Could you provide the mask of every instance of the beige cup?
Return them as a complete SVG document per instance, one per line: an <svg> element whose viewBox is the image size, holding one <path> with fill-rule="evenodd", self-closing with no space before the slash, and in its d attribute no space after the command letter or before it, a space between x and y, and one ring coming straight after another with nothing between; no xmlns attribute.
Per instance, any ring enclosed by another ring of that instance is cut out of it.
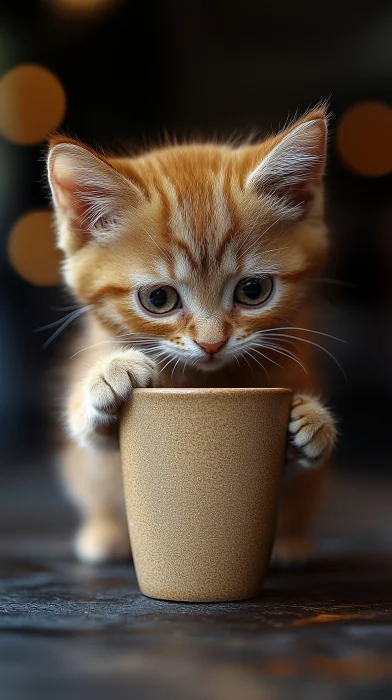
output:
<svg viewBox="0 0 392 700"><path fill-rule="evenodd" d="M257 596L261 591L269 562L276 520L292 392L287 389L135 389L122 418L120 436L127 513L136 573L141 591L149 597L169 600L201 602L238 600Z"/></svg>

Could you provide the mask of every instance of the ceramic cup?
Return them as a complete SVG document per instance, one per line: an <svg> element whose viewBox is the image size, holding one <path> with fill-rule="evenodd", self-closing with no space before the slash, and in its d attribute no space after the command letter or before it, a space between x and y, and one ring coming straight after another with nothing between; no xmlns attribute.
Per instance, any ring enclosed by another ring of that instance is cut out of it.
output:
<svg viewBox="0 0 392 700"><path fill-rule="evenodd" d="M120 436L127 514L136 573L141 592L150 597L169 600L203 602L239 600L260 595L269 562L276 520L292 392L285 388L269 389L246 388L240 389L134 389L130 403L122 416Z"/></svg>

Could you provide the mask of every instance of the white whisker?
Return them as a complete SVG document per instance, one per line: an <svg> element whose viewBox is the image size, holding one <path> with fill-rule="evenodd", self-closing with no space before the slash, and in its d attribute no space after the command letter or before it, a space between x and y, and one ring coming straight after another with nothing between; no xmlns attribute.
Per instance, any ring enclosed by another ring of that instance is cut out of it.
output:
<svg viewBox="0 0 392 700"><path fill-rule="evenodd" d="M269 376L269 374L266 368L263 363L256 358L249 352L245 351L246 353L250 355L253 360L257 364L263 369L267 376L268 378ZM267 359L270 359L266 356L263 356ZM253 351L257 352L257 351L252 348ZM263 354L261 353L257 353L261 355Z"/></svg>
<svg viewBox="0 0 392 700"><path fill-rule="evenodd" d="M287 357L290 358L299 364L306 374L308 374L306 367L304 365L295 355L285 348L282 348L272 343L266 344L262 343L261 347L268 349L270 349Z"/></svg>
<svg viewBox="0 0 392 700"><path fill-rule="evenodd" d="M66 327L80 316L88 311L92 307L90 305L79 309L74 312L69 316L67 318L64 322L50 337L47 341L43 344L42 349L46 349L53 341Z"/></svg>
<svg viewBox="0 0 392 700"><path fill-rule="evenodd" d="M231 352L230 355L236 360L239 367L240 367L240 363L238 358L236 354L233 352Z"/></svg>
<svg viewBox="0 0 392 700"><path fill-rule="evenodd" d="M70 311L79 309L80 307L77 303L76 305L60 307L55 306L51 306L50 309L54 311Z"/></svg>
<svg viewBox="0 0 392 700"><path fill-rule="evenodd" d="M254 370L247 359L244 354L242 354L243 359L244 359L251 371L253 376L254 376ZM256 360L255 359L251 354L251 353L246 350L243 350L243 353L244 353L250 357L251 357L252 360Z"/></svg>
<svg viewBox="0 0 392 700"><path fill-rule="evenodd" d="M259 222L258 218L256 218L247 234L241 244L237 250L238 253L243 247L255 229ZM261 233L258 239L259 241L262 236L263 236L281 219L283 215L281 215L278 219L269 226L266 230Z"/></svg>
<svg viewBox="0 0 392 700"><path fill-rule="evenodd" d="M183 371L182 373L184 378L185 376L185 369L188 363L189 359L188 356L185 360L184 364L183 365Z"/></svg>
<svg viewBox="0 0 392 700"><path fill-rule="evenodd" d="M93 348L103 345L109 344L110 345L116 345L120 344L128 347L137 344L147 343L151 343L153 341L144 341L135 339L127 338L118 339L114 339L101 341L87 346L77 351L68 358L72 359L81 353ZM148 347L143 348L143 352L151 351L155 349L160 349L161 345L157 345L152 348Z"/></svg>
<svg viewBox="0 0 392 700"><path fill-rule="evenodd" d="M191 367L194 367L196 364L196 369L199 370L198 364L200 360L200 357L196 356L192 362L190 364Z"/></svg>
<svg viewBox="0 0 392 700"><path fill-rule="evenodd" d="M172 369L171 376L172 379L173 377L173 375L176 368L181 359L181 357L178 357L178 358L175 364Z"/></svg>
<svg viewBox="0 0 392 700"><path fill-rule="evenodd" d="M242 260L244 256L242 249L248 240L258 222L257 219L254 225L253 225L243 241L237 250L237 255L241 250L240 260ZM269 227L263 231L257 239L257 242L260 242L267 232L277 224L286 214L284 211L277 219L271 223Z"/></svg>
<svg viewBox="0 0 392 700"><path fill-rule="evenodd" d="M246 243L253 232L256 226L259 223L257 218L256 218L245 237L238 248L237 249L237 253L239 253L242 249L243 247Z"/></svg>
<svg viewBox="0 0 392 700"><path fill-rule="evenodd" d="M168 261L169 263L173 262L169 256L161 246L157 243L153 237L149 232L146 227L142 226L143 230L146 234Z"/></svg>
<svg viewBox="0 0 392 700"><path fill-rule="evenodd" d="M40 327L37 328L33 330L33 333L36 333L58 326L63 322L69 318L74 315L75 311L79 310L80 307L77 307L77 309L75 309L61 318L57 320Z"/></svg>
<svg viewBox="0 0 392 700"><path fill-rule="evenodd" d="M126 341L120 340L113 340L115 339L111 340L102 341L92 344L81 349L80 349L70 356L68 359L72 359L79 354L88 350L104 344L125 344Z"/></svg>
<svg viewBox="0 0 392 700"><path fill-rule="evenodd" d="M163 352L153 354L152 359L159 364L160 364L168 358L169 354L167 351L161 351Z"/></svg>
<svg viewBox="0 0 392 700"><path fill-rule="evenodd" d="M261 247L259 252L260 256L264 256L270 253L288 249L293 248L292 244L287 246L283 246L279 248L264 250ZM247 248L243 251L243 256L248 255L258 246L260 246L260 242L257 238L256 240L251 242Z"/></svg>
<svg viewBox="0 0 392 700"><path fill-rule="evenodd" d="M154 353L153 354L153 359L159 363L161 363L164 359L168 357L169 355L168 351L164 350L162 350L162 351Z"/></svg>
<svg viewBox="0 0 392 700"><path fill-rule="evenodd" d="M291 340L285 339L282 338L281 343L283 343L291 346L294 347L297 352L299 352L299 347L295 342ZM284 349L286 349L285 347Z"/></svg>
<svg viewBox="0 0 392 700"><path fill-rule="evenodd" d="M279 331L292 330L307 332L312 333L326 337L343 343L347 343L347 341L327 333L318 331L311 329L299 327L289 326L282 327L272 328L263 330L256 332L259 334L263 334L271 332ZM291 336L286 336L289 337Z"/></svg>
<svg viewBox="0 0 392 700"><path fill-rule="evenodd" d="M283 369L282 365L281 365L267 356L268 355L265 355L258 350L253 347L253 343L251 346L254 351L255 352L260 355L264 357L265 359L274 364L282 369ZM265 345L261 344L260 346L262 347L266 347Z"/></svg>
<svg viewBox="0 0 392 700"><path fill-rule="evenodd" d="M143 352L150 352L154 354L154 356L159 356L163 354L167 354L168 351L162 348L162 346L158 345L151 348L147 348L143 349Z"/></svg>
<svg viewBox="0 0 392 700"><path fill-rule="evenodd" d="M270 337L275 339L281 337L294 338L299 341L313 346L318 348L328 355L333 360L342 373L347 382L347 376L343 368L335 356L328 350L319 344L313 341L296 336L290 336L285 334L275 333L266 333L266 338Z"/></svg>
<svg viewBox="0 0 392 700"><path fill-rule="evenodd" d="M170 363L174 361L175 358L174 357L170 357L168 361L160 371L162 373Z"/></svg>

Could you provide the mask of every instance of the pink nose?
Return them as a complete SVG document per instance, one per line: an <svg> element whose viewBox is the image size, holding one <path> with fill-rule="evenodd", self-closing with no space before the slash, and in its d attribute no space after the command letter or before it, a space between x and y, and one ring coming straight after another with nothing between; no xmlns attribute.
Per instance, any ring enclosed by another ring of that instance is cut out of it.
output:
<svg viewBox="0 0 392 700"><path fill-rule="evenodd" d="M226 343L227 339L214 343L207 343L199 341L194 341L209 354L211 354L211 355L215 353Z"/></svg>

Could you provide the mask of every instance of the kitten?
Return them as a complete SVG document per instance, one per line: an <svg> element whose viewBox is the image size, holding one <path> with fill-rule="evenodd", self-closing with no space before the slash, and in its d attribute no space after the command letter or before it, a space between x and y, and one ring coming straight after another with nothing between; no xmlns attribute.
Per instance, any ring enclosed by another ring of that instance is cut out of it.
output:
<svg viewBox="0 0 392 700"><path fill-rule="evenodd" d="M51 140L47 163L60 249L64 252L63 278L87 310L85 328L78 341L70 371L66 418L70 442L62 464L66 486L82 514L82 524L76 540L76 551L81 559L92 562L122 558L130 554L123 498L118 445L118 416L122 406L131 398L132 387L163 386L169 387L228 386L291 387L295 391L289 428L287 482L282 499L274 557L284 563L308 558L312 549L306 533L321 489L323 469L333 449L336 432L331 414L317 398L320 387L312 359L314 338L311 329L311 306L307 294L311 277L323 262L327 249L327 234L323 216L323 180L327 129L324 108L318 108L281 132L256 144L235 147L211 143L168 146L130 158L108 158L69 138L57 136Z"/></svg>

